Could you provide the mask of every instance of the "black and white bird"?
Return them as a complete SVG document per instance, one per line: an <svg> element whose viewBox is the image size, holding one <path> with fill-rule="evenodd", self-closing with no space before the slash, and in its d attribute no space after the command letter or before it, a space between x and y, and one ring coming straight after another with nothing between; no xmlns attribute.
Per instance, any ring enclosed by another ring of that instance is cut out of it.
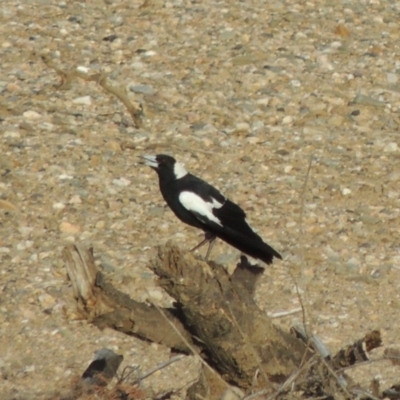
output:
<svg viewBox="0 0 400 400"><path fill-rule="evenodd" d="M191 226L201 229L205 232L205 239L195 247L192 251L208 242L209 246L206 257L207 260L216 237L221 239L245 254L260 260L270 265L274 257L282 259L281 255L266 243L262 239L249 225L246 220L246 214L239 206L225 197L215 188L201 179L187 172L183 165L179 163L169 155L160 154L158 155L148 155L140 157L146 161L142 162L156 171L159 178L159 185L162 196L170 208L181 221Z"/></svg>

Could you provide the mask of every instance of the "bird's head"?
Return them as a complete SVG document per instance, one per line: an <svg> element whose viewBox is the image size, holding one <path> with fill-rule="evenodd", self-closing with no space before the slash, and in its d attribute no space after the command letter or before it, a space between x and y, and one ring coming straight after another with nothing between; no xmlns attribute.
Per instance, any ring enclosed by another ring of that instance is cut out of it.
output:
<svg viewBox="0 0 400 400"><path fill-rule="evenodd" d="M141 156L139 157L145 161L141 163L148 166L155 170L159 176L168 176L176 178L174 179L179 179L183 177L188 173L182 164L178 163L174 158L168 155L162 154L156 155L149 155Z"/></svg>

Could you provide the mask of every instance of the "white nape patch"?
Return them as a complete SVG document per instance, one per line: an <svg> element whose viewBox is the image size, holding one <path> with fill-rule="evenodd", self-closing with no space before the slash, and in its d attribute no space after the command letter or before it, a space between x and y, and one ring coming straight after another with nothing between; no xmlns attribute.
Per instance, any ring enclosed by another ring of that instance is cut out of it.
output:
<svg viewBox="0 0 400 400"><path fill-rule="evenodd" d="M221 221L212 213L213 209L220 209L223 205L212 197L212 202L205 201L199 196L192 192L185 191L179 194L179 200L184 207L189 211L191 211L203 216L209 220L214 222L221 226L222 226Z"/></svg>
<svg viewBox="0 0 400 400"><path fill-rule="evenodd" d="M187 175L188 173L186 169L185 169L183 165L177 162L174 165L174 172L176 179L179 179Z"/></svg>

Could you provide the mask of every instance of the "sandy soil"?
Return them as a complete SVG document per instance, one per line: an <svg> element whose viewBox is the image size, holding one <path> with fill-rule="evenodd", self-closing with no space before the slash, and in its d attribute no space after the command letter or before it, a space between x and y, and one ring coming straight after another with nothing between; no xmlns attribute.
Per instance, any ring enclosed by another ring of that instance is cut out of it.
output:
<svg viewBox="0 0 400 400"><path fill-rule="evenodd" d="M242 206L262 237L285 256L266 270L256 297L266 313L299 308L295 281L303 296L311 327L333 351L357 339L373 328L381 330L385 346L399 347L400 273L399 221L400 207L400 153L399 149L400 65L399 2L374 0L333 2L326 0L302 2L249 0L244 2L135 0L35 1L2 0L0 12L0 392L3 399L45 399L72 376L82 373L97 348L108 347L125 357L123 365L139 365L143 372L170 357L168 349L108 330L101 332L84 321L74 319L72 293L60 255L65 244L73 242L94 246L97 261L112 282L136 299L167 305L171 300L158 287L147 266L157 247L171 238L189 250L199 239L198 232L181 224L163 204L154 172L138 164L136 155L168 152ZM95 84L75 78L60 90L60 76L40 59L45 53L57 67L68 72L83 66L90 73L104 72L112 84L127 89L132 100L143 103L144 125L137 130L123 105ZM149 377L142 385L156 392L183 387L197 376L198 362L190 357ZM400 374L388 361L378 361L349 372L364 386L377 376L384 388L394 383ZM236 260L238 252L219 242L212 256L229 267ZM285 328L302 319L299 313L276 321ZM384 347L373 355L380 358Z"/></svg>

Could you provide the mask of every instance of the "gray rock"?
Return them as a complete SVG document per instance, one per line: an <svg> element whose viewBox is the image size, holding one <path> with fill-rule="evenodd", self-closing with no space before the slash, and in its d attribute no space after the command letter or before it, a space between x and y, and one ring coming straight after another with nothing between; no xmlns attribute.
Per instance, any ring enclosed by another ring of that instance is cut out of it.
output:
<svg viewBox="0 0 400 400"><path fill-rule="evenodd" d="M150 95L154 94L156 92L154 88L152 86L148 85L130 85L129 88L130 91L134 93L138 93Z"/></svg>
<svg viewBox="0 0 400 400"><path fill-rule="evenodd" d="M387 73L387 77L386 78L388 83L391 84L396 84L398 82L398 78L397 74L391 73Z"/></svg>

